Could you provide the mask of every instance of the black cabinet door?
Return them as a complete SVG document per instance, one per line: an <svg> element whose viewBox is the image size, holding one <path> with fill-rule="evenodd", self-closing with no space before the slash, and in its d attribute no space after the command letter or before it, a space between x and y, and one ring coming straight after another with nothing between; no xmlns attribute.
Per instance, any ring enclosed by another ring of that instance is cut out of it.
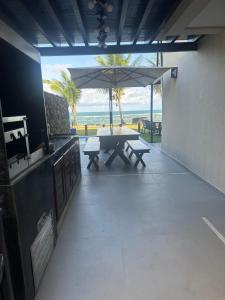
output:
<svg viewBox="0 0 225 300"><path fill-rule="evenodd" d="M56 212L57 220L59 220L62 213L66 204L66 195L64 183L64 159L62 155L53 165L54 185L55 198Z"/></svg>
<svg viewBox="0 0 225 300"><path fill-rule="evenodd" d="M80 150L79 141L76 141L75 144L75 150L76 168L75 166L76 170L76 176L79 177L81 172L81 168L80 157Z"/></svg>
<svg viewBox="0 0 225 300"><path fill-rule="evenodd" d="M0 300L14 300L13 290L10 273L9 267L9 263L7 249L5 242L3 225L2 214L0 209Z"/></svg>
<svg viewBox="0 0 225 300"><path fill-rule="evenodd" d="M64 153L63 157L64 161L64 184L66 196L67 202L68 200L72 190L71 175L72 168L71 165L71 149L69 149Z"/></svg>
<svg viewBox="0 0 225 300"><path fill-rule="evenodd" d="M76 182L77 178L76 163L76 145L75 143L72 147L71 145L70 151L71 149L71 182L72 188L73 188Z"/></svg>
<svg viewBox="0 0 225 300"><path fill-rule="evenodd" d="M80 152L79 141L77 141L54 163L53 168L54 178L55 194L56 212L57 220L59 220L61 215L72 192L74 186L77 180L80 175L81 170L80 163Z"/></svg>

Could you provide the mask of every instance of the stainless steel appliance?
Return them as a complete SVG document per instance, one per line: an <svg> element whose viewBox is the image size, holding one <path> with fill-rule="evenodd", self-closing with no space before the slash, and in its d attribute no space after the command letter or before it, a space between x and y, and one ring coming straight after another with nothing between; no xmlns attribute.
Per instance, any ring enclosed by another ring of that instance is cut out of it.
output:
<svg viewBox="0 0 225 300"><path fill-rule="evenodd" d="M37 150L30 154L29 136L27 128L27 122L28 118L24 114L24 116L2 117L4 128L10 125L9 129L4 130L4 136L5 144L13 143L19 140L23 140L24 146L25 151L21 153L17 153L8 159L9 175L10 179L14 178L17 175L33 164L38 160L44 156L44 151L42 146Z"/></svg>

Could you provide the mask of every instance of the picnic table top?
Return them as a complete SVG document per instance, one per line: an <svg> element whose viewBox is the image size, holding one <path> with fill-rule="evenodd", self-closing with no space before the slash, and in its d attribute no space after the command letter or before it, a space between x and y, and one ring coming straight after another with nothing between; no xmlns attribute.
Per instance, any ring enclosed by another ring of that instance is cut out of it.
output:
<svg viewBox="0 0 225 300"><path fill-rule="evenodd" d="M118 127L111 127L113 128L107 127L102 127L97 129L97 135L98 137L115 136L139 136L140 134L140 133L129 128L125 126L119 127L121 126L116 126Z"/></svg>

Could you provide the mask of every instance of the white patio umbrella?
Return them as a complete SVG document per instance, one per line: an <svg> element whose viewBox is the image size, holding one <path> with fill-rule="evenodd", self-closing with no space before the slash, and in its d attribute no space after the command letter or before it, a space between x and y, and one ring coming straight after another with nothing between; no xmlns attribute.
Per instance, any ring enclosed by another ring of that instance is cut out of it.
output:
<svg viewBox="0 0 225 300"><path fill-rule="evenodd" d="M113 124L112 97L112 88L138 87L145 87L150 84L151 86L155 83L161 78L163 74L171 68L157 67L123 67L111 66L109 67L95 67L73 68L68 69L71 75L72 80L74 80L77 87L81 89L92 88L105 89L109 89L109 104L110 122L110 126L114 125ZM153 101L153 89L152 87L151 98L151 104ZM151 120L152 118L152 111L151 113ZM152 109L152 103L151 106Z"/></svg>

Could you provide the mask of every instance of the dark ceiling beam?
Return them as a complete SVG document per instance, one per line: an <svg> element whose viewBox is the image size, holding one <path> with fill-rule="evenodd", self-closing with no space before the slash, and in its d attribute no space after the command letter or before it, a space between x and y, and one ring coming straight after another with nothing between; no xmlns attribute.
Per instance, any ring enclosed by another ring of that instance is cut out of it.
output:
<svg viewBox="0 0 225 300"><path fill-rule="evenodd" d="M176 35L178 36L174 36L171 40L171 43L174 43L179 37L179 35Z"/></svg>
<svg viewBox="0 0 225 300"><path fill-rule="evenodd" d="M48 41L53 47L56 47L56 44L43 27L40 23L40 20L35 13L35 16L33 12L31 9L24 0L17 0L23 8L29 15L36 27Z"/></svg>
<svg viewBox="0 0 225 300"><path fill-rule="evenodd" d="M42 56L49 56L84 55L91 55L110 54L114 54L141 53L145 53L168 52L191 51L197 50L197 42L184 42L182 43L162 43L156 44L128 45L112 46L108 46L106 49L95 46L91 46L87 47L83 46L78 46L70 48L71 47L43 47L37 48Z"/></svg>
<svg viewBox="0 0 225 300"><path fill-rule="evenodd" d="M17 21L16 14L15 14L10 10L8 6L5 6L9 3L7 2L4 3L0 2L0 18L16 32L24 39L31 44L34 42L35 38L27 29L27 28Z"/></svg>
<svg viewBox="0 0 225 300"><path fill-rule="evenodd" d="M80 31L84 42L87 47L88 45L88 40L87 35L84 24L83 17L82 17L80 8L78 4L77 0L71 0L71 2L72 8L76 18L79 28Z"/></svg>
<svg viewBox="0 0 225 300"><path fill-rule="evenodd" d="M197 43L205 37L205 36L206 35L200 35L195 41L195 43L199 44Z"/></svg>
<svg viewBox="0 0 225 300"><path fill-rule="evenodd" d="M174 5L170 5L169 9L167 11L166 17L165 15L164 17L160 24L157 26L156 30L152 33L151 34L148 38L146 38L147 40L150 39L149 43L152 44L153 41L155 41L158 35L161 31L165 25L166 21L169 19L176 9L176 8L178 4L176 2Z"/></svg>
<svg viewBox="0 0 225 300"><path fill-rule="evenodd" d="M121 12L119 22L118 32L117 35L117 45L120 45L121 40L122 36L122 34L126 18L128 8L129 0L122 0Z"/></svg>
<svg viewBox="0 0 225 300"><path fill-rule="evenodd" d="M155 41L158 35L161 31L164 25L164 19L163 21L151 36L150 39L149 43L152 44L153 42L154 41Z"/></svg>
<svg viewBox="0 0 225 300"><path fill-rule="evenodd" d="M43 4L44 2L45 8L46 8L49 15L60 31L63 35L65 40L70 47L74 46L73 45L72 43L73 43L72 39L70 38L68 34L64 28L63 22L62 22L57 14L56 10L55 9L52 5L49 0L42 0Z"/></svg>
<svg viewBox="0 0 225 300"><path fill-rule="evenodd" d="M155 0L149 0L145 9L144 13L138 26L138 28L135 34L134 35L132 41L133 39L133 44L137 44L136 43L139 37L141 31L146 22L147 19L150 13L155 2Z"/></svg>

